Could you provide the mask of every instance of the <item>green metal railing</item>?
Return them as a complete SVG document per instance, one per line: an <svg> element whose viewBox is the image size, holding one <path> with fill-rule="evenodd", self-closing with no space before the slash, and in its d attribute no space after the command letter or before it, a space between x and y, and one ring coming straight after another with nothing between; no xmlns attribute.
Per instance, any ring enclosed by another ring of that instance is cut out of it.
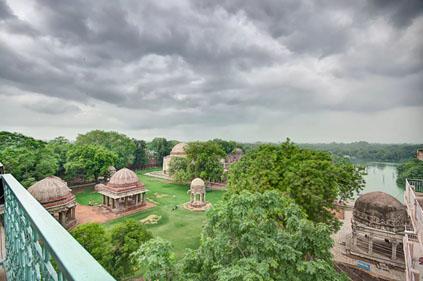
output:
<svg viewBox="0 0 423 281"><path fill-rule="evenodd" d="M115 280L54 218L30 194L11 174L0 175L4 187L5 201L5 211L4 215L6 250L6 259L4 264L8 281L45 280L52 280L56 281L69 280L82 281L95 280L102 281Z"/></svg>
<svg viewBox="0 0 423 281"><path fill-rule="evenodd" d="M422 193L423 191L423 180L421 179L406 179L407 183L412 186L413 186L415 192L419 192Z"/></svg>

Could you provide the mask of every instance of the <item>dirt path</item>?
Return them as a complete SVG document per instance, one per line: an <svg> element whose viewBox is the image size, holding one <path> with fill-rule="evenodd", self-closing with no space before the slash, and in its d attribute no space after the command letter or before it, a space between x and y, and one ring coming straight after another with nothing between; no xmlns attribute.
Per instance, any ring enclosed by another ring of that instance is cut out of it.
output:
<svg viewBox="0 0 423 281"><path fill-rule="evenodd" d="M129 215L144 210L151 208L156 205L150 202L147 202L145 206L123 213L116 214L104 208L97 206L89 206L81 205L77 204L76 208L76 212L77 224L92 223L103 223L120 217Z"/></svg>

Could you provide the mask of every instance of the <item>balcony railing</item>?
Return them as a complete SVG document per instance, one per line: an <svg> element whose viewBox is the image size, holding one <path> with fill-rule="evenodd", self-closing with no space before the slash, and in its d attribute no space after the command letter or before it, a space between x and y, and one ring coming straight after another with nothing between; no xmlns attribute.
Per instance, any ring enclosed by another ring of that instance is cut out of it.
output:
<svg viewBox="0 0 423 281"><path fill-rule="evenodd" d="M67 232L11 174L0 175L0 184L3 184L5 200L4 222L5 228L6 256L4 264L8 281L43 280L52 280L56 281L69 280L81 281L86 280L111 281L115 279Z"/></svg>
<svg viewBox="0 0 423 281"><path fill-rule="evenodd" d="M408 185L412 186L415 192L423 193L423 180L421 179L408 179L406 180L408 184Z"/></svg>

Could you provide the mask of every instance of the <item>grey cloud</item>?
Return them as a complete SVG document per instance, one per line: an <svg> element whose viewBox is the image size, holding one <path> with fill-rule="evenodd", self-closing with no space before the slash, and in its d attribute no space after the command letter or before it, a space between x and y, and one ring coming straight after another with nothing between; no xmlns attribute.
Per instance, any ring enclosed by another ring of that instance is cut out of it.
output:
<svg viewBox="0 0 423 281"><path fill-rule="evenodd" d="M423 44L419 36L423 21L421 1L391 1L385 2L373 0L347 1L328 0L310 1L145 1L71 1L35 0L28 5L34 8L32 18L21 19L12 2L0 2L0 66L0 81L3 85L61 100L62 103L25 103L24 108L43 114L79 113L91 110L131 129L145 129L193 126L255 125L258 117L283 116L298 113L316 114L323 111L368 112L423 105L421 91L423 72Z"/></svg>

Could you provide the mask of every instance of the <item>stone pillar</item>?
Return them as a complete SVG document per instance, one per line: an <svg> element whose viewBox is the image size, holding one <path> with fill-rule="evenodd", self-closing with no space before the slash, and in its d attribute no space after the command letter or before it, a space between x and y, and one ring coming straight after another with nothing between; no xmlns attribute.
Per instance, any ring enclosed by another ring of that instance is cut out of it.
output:
<svg viewBox="0 0 423 281"><path fill-rule="evenodd" d="M353 230L352 237L353 243L353 247L356 248L357 244L357 233L354 231Z"/></svg>
<svg viewBox="0 0 423 281"><path fill-rule="evenodd" d="M368 254L371 255L372 255L373 251L373 236L371 235L369 235L368 240L369 240L368 249Z"/></svg>
<svg viewBox="0 0 423 281"><path fill-rule="evenodd" d="M392 243L392 254L391 258L392 260L396 260L397 256L397 249L398 241L394 240Z"/></svg>
<svg viewBox="0 0 423 281"><path fill-rule="evenodd" d="M65 213L62 211L60 211L59 214L59 223L63 225L65 225Z"/></svg>

